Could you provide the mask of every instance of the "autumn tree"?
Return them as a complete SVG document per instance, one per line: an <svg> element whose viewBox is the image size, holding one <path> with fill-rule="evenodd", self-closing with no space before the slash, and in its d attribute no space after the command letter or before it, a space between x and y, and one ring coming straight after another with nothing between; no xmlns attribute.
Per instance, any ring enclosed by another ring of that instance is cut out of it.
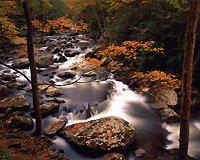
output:
<svg viewBox="0 0 200 160"><path fill-rule="evenodd" d="M19 37L20 33L20 31L18 27L16 25L13 16L16 15L20 14L20 12L17 8L16 6L16 2L14 1L0 1L0 37L5 40L9 40L9 42L16 44L25 43L25 41L24 39Z"/></svg>
<svg viewBox="0 0 200 160"><path fill-rule="evenodd" d="M93 54L97 56L97 58L92 58L88 57L83 61L73 64L72 67L76 66L78 70L91 69L97 72L102 72L102 68L104 70L113 71L117 73L121 73L125 72L128 73L128 77L131 81L132 84L138 85L137 89L141 91L145 88L149 88L148 92L152 94L152 95L156 95L160 90L165 89L172 89L180 87L180 81L174 75L166 73L162 71L150 69L150 70L145 69L138 71L138 69L144 62L146 58L147 64L152 63L148 59L149 57L164 54L164 50L162 47L158 47L154 41L149 41L145 42L141 41L140 42L136 41L125 41L119 46L113 44L104 49ZM106 60L108 64L104 67ZM141 56L143 58L141 61Z"/></svg>
<svg viewBox="0 0 200 160"><path fill-rule="evenodd" d="M181 160L187 160L188 147L189 139L189 121L190 117L191 99L191 88L192 80L193 64L194 48L195 50L196 36L197 24L199 19L200 5L200 0L192 0L190 6L188 23L187 24L186 39L185 43L184 60L183 65L182 81L182 86L181 107L181 111L180 132L180 139L179 137L180 144L179 155L178 159Z"/></svg>

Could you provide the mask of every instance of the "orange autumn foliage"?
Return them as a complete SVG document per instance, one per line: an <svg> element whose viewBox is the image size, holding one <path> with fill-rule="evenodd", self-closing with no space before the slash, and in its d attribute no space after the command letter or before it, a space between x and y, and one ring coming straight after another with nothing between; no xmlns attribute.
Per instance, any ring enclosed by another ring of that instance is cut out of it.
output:
<svg viewBox="0 0 200 160"><path fill-rule="evenodd" d="M78 26L78 24L74 24L67 16L66 14L65 16L57 18L58 19L52 20L47 20L46 23L43 23L36 19L35 18L32 22L35 30L39 32L49 33L50 32L59 33L63 32L67 32L71 29L73 28L74 29L77 31L83 31L87 30L87 24L82 21L81 20ZM23 29L27 27L25 27L25 26L21 28Z"/></svg>
<svg viewBox="0 0 200 160"><path fill-rule="evenodd" d="M180 80L179 80L173 75L164 73L163 71L153 70L155 71L139 72L135 72L136 68L132 67L134 64L137 68L138 59L141 55L146 56L157 54L164 54L164 49L160 47L156 47L156 45L154 41L141 42L133 41L125 41L119 46L114 45L109 46L105 49L97 52L95 54L101 61L97 59L93 58L86 58L85 60L78 63L73 64L73 67L76 66L80 72L80 70L89 69L93 68L96 71L102 71L102 69L112 70L116 71L127 72L129 73L129 78L131 79L131 83L134 84L134 83L139 84L139 90L143 90L145 88L149 88L148 92L150 92L153 94L157 92L161 89L169 89L176 88L180 86ZM102 67L102 65L104 61L104 59L111 61L110 62L106 67Z"/></svg>

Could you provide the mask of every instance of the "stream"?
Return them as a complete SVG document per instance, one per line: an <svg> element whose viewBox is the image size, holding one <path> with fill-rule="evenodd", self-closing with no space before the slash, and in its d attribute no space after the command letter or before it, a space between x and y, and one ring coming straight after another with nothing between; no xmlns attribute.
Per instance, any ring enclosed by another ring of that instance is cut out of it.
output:
<svg viewBox="0 0 200 160"><path fill-rule="evenodd" d="M135 156L133 150L141 148L149 155L155 156L163 146L167 146L167 149L178 148L179 124L175 123L170 124L162 123L156 113L151 108L150 104L148 104L148 97L143 94L136 93L130 90L128 86L119 81L116 81L111 73L99 73L95 76L90 77L82 76L78 82L70 85L65 85L73 82L80 77L82 71L75 72L70 66L75 62L79 62L85 58L85 55L95 49L96 45L92 43L92 40L82 40L80 35L74 37L80 42L74 43L72 48L67 48L68 50L81 52L80 54L73 57L67 57L68 61L61 63L54 63L54 65L58 65L60 68L53 70L48 70L44 68L40 69L41 71L38 75L39 83L45 83L50 80L55 82L58 85L57 88L64 93L59 98L65 99L65 103L61 104L59 109L56 113L45 118L43 118L43 128L60 119L67 119L68 121L67 126L75 123L88 121L108 116L117 116L129 122L136 128L137 132L135 143L132 145L123 153L127 160L133 160L142 159ZM57 136L52 137L53 143L52 148L56 148L63 149L66 156L71 160L95 160L102 159L101 155L96 155L91 151L81 151L81 146L80 148L74 144L70 144L62 138L56 135ZM200 119L191 119L189 155L197 159L200 159ZM65 41L66 38L73 37L66 34L59 34L61 35L48 36L49 40L56 42L61 41ZM3 66L1 72L9 72L9 74L18 74L17 82L18 81L29 85L26 79L14 71L4 67ZM76 74L75 78L64 80L56 75L59 73L64 72L64 71L68 71ZM21 90L17 90L10 93L13 95L22 94L26 96L32 104L31 93ZM29 69L20 69L26 76L30 77ZM41 101L46 102L48 98L46 95L40 95ZM41 47L41 52L46 52L47 46ZM64 55L65 49L62 49L60 54ZM82 45L86 46L86 49L80 49ZM57 54L53 56L57 59ZM49 78L49 74L54 75ZM12 65L12 62L7 63Z"/></svg>

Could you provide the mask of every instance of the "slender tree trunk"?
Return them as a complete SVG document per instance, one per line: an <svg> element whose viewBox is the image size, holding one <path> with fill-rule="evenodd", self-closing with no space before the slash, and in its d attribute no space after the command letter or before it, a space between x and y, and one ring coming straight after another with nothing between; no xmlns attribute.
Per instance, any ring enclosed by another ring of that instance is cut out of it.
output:
<svg viewBox="0 0 200 160"><path fill-rule="evenodd" d="M98 23L101 34L101 35L104 39L103 35L104 37L104 30L101 23L100 18L98 15L97 11L96 11L94 6L92 6L92 9L95 15L97 22ZM96 7L98 5L96 0L93 0L93 1L95 4Z"/></svg>
<svg viewBox="0 0 200 160"><path fill-rule="evenodd" d="M32 87L32 92L33 102L34 112L36 120L36 129L35 134L36 136L40 136L42 133L42 122L40 108L39 97L39 93L37 85L37 73L36 66L34 58L34 54L33 37L33 28L32 23L30 10L28 6L28 1L26 0L23 3L24 13L25 11L25 16L27 24L27 43L28 57L30 66L31 76L31 81L33 82Z"/></svg>
<svg viewBox="0 0 200 160"><path fill-rule="evenodd" d="M179 152L178 160L187 160L188 147L189 139L189 126L191 98L191 91L193 64L193 59L195 46L196 38L196 30L199 16L200 4L200 0L192 0L191 3L189 13L189 20L187 25L186 38L184 56L183 68L182 79L182 86L181 107L181 118L180 125Z"/></svg>

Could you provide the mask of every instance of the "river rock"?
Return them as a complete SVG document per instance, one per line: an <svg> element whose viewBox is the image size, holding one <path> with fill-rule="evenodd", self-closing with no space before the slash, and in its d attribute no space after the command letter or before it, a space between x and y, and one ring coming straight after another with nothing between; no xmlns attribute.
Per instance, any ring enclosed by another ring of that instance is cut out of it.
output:
<svg viewBox="0 0 200 160"><path fill-rule="evenodd" d="M58 63L62 63L67 61L67 58L64 56L62 56L58 58Z"/></svg>
<svg viewBox="0 0 200 160"><path fill-rule="evenodd" d="M162 120L168 123L179 122L180 118L180 116L172 109L168 107L167 107L165 108L164 108L160 110L159 111L160 114L162 118Z"/></svg>
<svg viewBox="0 0 200 160"><path fill-rule="evenodd" d="M156 95L158 99L160 102L160 103L164 103L168 105L175 106L173 105L177 105L178 99L178 97L175 91L173 90L168 90L164 89L162 90Z"/></svg>
<svg viewBox="0 0 200 160"><path fill-rule="evenodd" d="M34 125L33 126L33 121L31 117L26 115L15 115L12 119L11 121L11 125L15 127L13 128L18 128L22 130L28 130L32 129Z"/></svg>
<svg viewBox="0 0 200 160"><path fill-rule="evenodd" d="M77 39L73 39L69 42L74 43L76 43L80 41Z"/></svg>
<svg viewBox="0 0 200 160"><path fill-rule="evenodd" d="M63 78L69 79L70 78L74 78L75 74L74 74L70 72L60 72L62 73L58 74L58 77Z"/></svg>
<svg viewBox="0 0 200 160"><path fill-rule="evenodd" d="M0 73L0 79L4 81L10 81L8 82L15 81L16 81L16 77L18 76L12 75L10 74Z"/></svg>
<svg viewBox="0 0 200 160"><path fill-rule="evenodd" d="M91 39L85 35L79 35L79 37L81 40L88 41Z"/></svg>
<svg viewBox="0 0 200 160"><path fill-rule="evenodd" d="M44 128L43 132L47 135L53 135L57 133L61 130L62 130L64 126L65 126L67 122L64 120L59 120L51 124L45 128Z"/></svg>
<svg viewBox="0 0 200 160"><path fill-rule="evenodd" d="M73 44L71 43L67 43L65 47L68 48L73 48Z"/></svg>
<svg viewBox="0 0 200 160"><path fill-rule="evenodd" d="M12 87L16 88L21 89L27 86L26 84L20 82L16 82L12 84L11 83L11 87Z"/></svg>
<svg viewBox="0 0 200 160"><path fill-rule="evenodd" d="M50 70L58 69L60 67L57 65L49 65L48 68Z"/></svg>
<svg viewBox="0 0 200 160"><path fill-rule="evenodd" d="M88 77L92 77L96 76L96 72L94 71L89 71L85 73L84 72L83 76Z"/></svg>
<svg viewBox="0 0 200 160"><path fill-rule="evenodd" d="M48 85L39 85L38 87L40 91L46 93L47 96L54 97L59 96L63 94L60 90L52 86Z"/></svg>
<svg viewBox="0 0 200 160"><path fill-rule="evenodd" d="M13 110L28 110L30 108L30 104L28 100L23 96L25 95L18 95L14 97L11 97L4 99L0 101L0 110L4 109L2 110L4 110L9 107Z"/></svg>
<svg viewBox="0 0 200 160"><path fill-rule="evenodd" d="M52 114L57 110L59 109L59 104L57 103L47 103L40 106L40 108L42 117L45 117Z"/></svg>
<svg viewBox="0 0 200 160"><path fill-rule="evenodd" d="M35 58L36 63L37 67L42 68L47 68L48 66L53 64L54 62L54 56L51 54L40 54L42 55L37 55Z"/></svg>
<svg viewBox="0 0 200 160"><path fill-rule="evenodd" d="M3 85L0 84L0 93L6 92L5 91L9 88L7 86Z"/></svg>
<svg viewBox="0 0 200 160"><path fill-rule="evenodd" d="M140 148L138 149L134 152L136 156L136 157L140 157L144 155L146 153L145 150L144 150Z"/></svg>
<svg viewBox="0 0 200 160"><path fill-rule="evenodd" d="M110 153L106 155L103 157L103 160L125 160L125 158L122 154L118 153Z"/></svg>
<svg viewBox="0 0 200 160"><path fill-rule="evenodd" d="M61 50L61 49L56 47L52 52L54 54L56 54L60 52Z"/></svg>
<svg viewBox="0 0 200 160"><path fill-rule="evenodd" d="M12 66L13 67L19 69L23 69L29 67L29 63L28 58L19 58L21 59L17 59L13 61Z"/></svg>
<svg viewBox="0 0 200 160"><path fill-rule="evenodd" d="M180 116L172 109L168 106L172 106L177 105L178 99L178 97L175 91L173 90L162 90L154 97L157 97L156 103L153 105L153 109L154 109L161 115L162 121L164 121L168 123L174 122L178 122L180 120Z"/></svg>
<svg viewBox="0 0 200 160"><path fill-rule="evenodd" d="M116 151L121 151L126 148L131 144L132 144L136 135L136 131L134 127L131 124L124 120L118 117L110 116L111 117L106 117L95 120L90 121L83 123L79 123L72 125L68 126L65 130L61 132L61 136L67 140L71 141L79 145L86 146L94 150L109 151L118 150Z"/></svg>
<svg viewBox="0 0 200 160"><path fill-rule="evenodd" d="M65 160L64 155L64 151L60 149L51 149L48 154L51 159L58 160L63 160L63 157ZM68 160L68 159L67 158L67 160Z"/></svg>
<svg viewBox="0 0 200 160"><path fill-rule="evenodd" d="M76 51L70 51L66 50L64 54L65 54L66 57L73 57L80 54L80 52Z"/></svg>
<svg viewBox="0 0 200 160"><path fill-rule="evenodd" d="M53 101L57 103L65 103L65 100L61 98L50 98L46 100L49 101Z"/></svg>

